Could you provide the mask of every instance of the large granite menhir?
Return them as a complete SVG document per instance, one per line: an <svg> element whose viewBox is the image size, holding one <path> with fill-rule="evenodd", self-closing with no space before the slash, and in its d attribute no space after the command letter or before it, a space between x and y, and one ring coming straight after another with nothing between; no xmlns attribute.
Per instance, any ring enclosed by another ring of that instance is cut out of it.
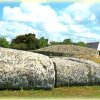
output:
<svg viewBox="0 0 100 100"><path fill-rule="evenodd" d="M86 60L75 58L59 57L54 57L56 58L51 58L54 63L55 69L55 73L56 71L55 76L56 74L55 81L55 85L56 87L63 86L79 85L98 85L96 84L100 85L100 65L88 60Z"/></svg>
<svg viewBox="0 0 100 100"><path fill-rule="evenodd" d="M55 74L53 62L48 58L50 57L44 56L45 55L29 52L18 50L2 48L0 46L0 89L31 89L52 89L54 87L55 81Z"/></svg>
<svg viewBox="0 0 100 100"><path fill-rule="evenodd" d="M51 89L55 87L63 86L80 85L96 85L96 84L100 85L100 65L90 61L82 59L75 58L61 57L50 58L44 55L31 52L29 52L18 50L2 48L0 48L0 90L3 89Z"/></svg>

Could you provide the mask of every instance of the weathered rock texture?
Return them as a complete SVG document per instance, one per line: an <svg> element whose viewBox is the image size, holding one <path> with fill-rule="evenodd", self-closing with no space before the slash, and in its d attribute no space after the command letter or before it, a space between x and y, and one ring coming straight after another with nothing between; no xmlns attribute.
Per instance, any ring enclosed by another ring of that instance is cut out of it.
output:
<svg viewBox="0 0 100 100"><path fill-rule="evenodd" d="M76 58L66 58L68 57L59 58L55 57L57 58L50 58L53 60L55 68L56 75L55 80L55 85L56 87L63 86L78 85L92 85L96 84L94 85L99 84L100 86L100 65L90 61L86 60L84 60Z"/></svg>
<svg viewBox="0 0 100 100"><path fill-rule="evenodd" d="M2 48L0 48L0 89L40 89L51 89L55 86L54 85L57 87L61 86L80 85L94 85L99 84L100 86L100 65L90 61L76 58L64 57L60 57L50 58L41 54L33 53L34 52L29 52L18 50Z"/></svg>
<svg viewBox="0 0 100 100"><path fill-rule="evenodd" d="M4 48L0 48L0 89L21 89L19 88L28 89L49 89L53 88L55 83L54 84L55 80L55 75L54 66L52 62L49 58L49 57L39 54L29 52L18 50L8 49Z"/></svg>

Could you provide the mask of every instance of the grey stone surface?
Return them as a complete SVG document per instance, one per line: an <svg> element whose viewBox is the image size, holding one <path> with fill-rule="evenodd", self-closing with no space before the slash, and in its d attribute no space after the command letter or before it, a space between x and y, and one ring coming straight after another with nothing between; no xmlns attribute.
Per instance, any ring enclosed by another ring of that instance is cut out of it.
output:
<svg viewBox="0 0 100 100"><path fill-rule="evenodd" d="M2 48L0 46L0 89L18 89L22 88L25 89L52 89L54 86L55 79L55 75L54 66L52 62L49 58L50 57L44 56L45 55L29 52L18 50Z"/></svg>
<svg viewBox="0 0 100 100"><path fill-rule="evenodd" d="M96 84L100 85L100 65L88 60L81 59L75 58L59 57L54 57L56 58L51 58L54 63L56 75L55 80L55 84L57 87L62 86L80 85L96 85Z"/></svg>

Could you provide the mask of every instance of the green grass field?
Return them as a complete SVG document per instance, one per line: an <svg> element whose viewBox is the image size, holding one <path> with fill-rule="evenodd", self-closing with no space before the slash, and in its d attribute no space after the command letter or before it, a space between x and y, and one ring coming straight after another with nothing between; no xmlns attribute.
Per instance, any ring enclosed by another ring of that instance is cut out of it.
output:
<svg viewBox="0 0 100 100"><path fill-rule="evenodd" d="M7 97L20 97L29 98L27 97L32 98L30 97L35 98L74 98L72 97L77 98L100 98L100 86L74 86L70 87L65 87L55 88L52 90L19 90L15 91L17 90L12 91L6 90L0 91L0 95L1 99L3 97L9 98Z"/></svg>

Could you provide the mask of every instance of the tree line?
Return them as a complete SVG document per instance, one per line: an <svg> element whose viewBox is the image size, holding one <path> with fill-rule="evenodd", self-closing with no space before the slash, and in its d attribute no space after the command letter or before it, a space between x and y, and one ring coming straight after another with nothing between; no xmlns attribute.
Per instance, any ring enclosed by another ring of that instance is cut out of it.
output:
<svg viewBox="0 0 100 100"><path fill-rule="evenodd" d="M20 35L16 36L15 38L10 41L12 42L8 42L6 38L4 37L0 37L0 47L10 48L22 50L36 50L37 49L46 47L50 45L59 45L64 44L69 45L73 45L86 46L86 43L85 43L81 41L76 43L74 42L70 39L65 39L61 42L52 41L49 43L48 44L48 39L47 39L43 37L39 38L40 39L36 38L36 37L34 33L28 33L30 34Z"/></svg>

